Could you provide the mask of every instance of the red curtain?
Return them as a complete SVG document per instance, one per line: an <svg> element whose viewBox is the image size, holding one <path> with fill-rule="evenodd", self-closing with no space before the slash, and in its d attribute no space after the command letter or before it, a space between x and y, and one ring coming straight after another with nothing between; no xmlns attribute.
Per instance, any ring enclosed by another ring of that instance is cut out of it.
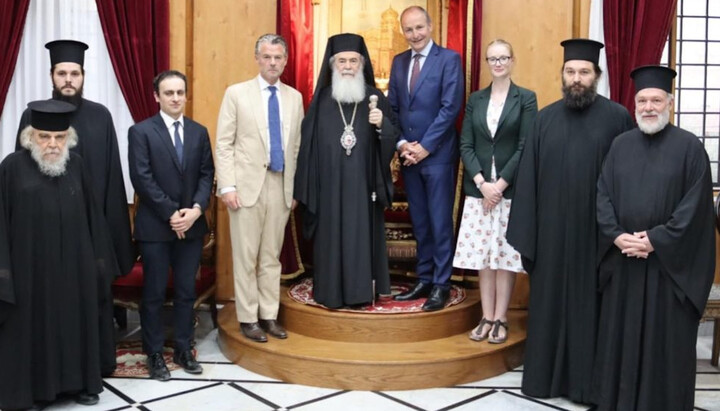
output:
<svg viewBox="0 0 720 411"><path fill-rule="evenodd" d="M659 64L674 16L677 0L604 0L603 4L605 41L611 93L611 98L623 105L634 114L634 86L629 74L635 68L642 65Z"/></svg>
<svg viewBox="0 0 720 411"><path fill-rule="evenodd" d="M0 67L0 113L2 113L7 94L14 72L18 55L30 0L0 0L0 50L5 50L3 54L7 57L3 58L3 63Z"/></svg>
<svg viewBox="0 0 720 411"><path fill-rule="evenodd" d="M110 57L120 86L134 121L139 122L157 113L158 109L153 96L152 80L157 73L169 69L169 0L118 0L112 1L96 0L99 15Z"/></svg>
<svg viewBox="0 0 720 411"><path fill-rule="evenodd" d="M288 61L280 81L297 89L303 96L304 105L306 110L313 96L313 15L312 4L310 0L279 0L277 4L276 27L277 33L284 37L288 44ZM301 237L302 226L301 215L293 211L285 229L285 238L281 252L280 259L282 266L282 280L288 280L296 277L304 272L303 259L312 262L312 242L304 241Z"/></svg>
<svg viewBox="0 0 720 411"><path fill-rule="evenodd" d="M288 43L288 62L281 77L281 81L297 89L303 96L306 109L313 96L313 15L312 4L310 0L278 0L276 24L278 34L284 37Z"/></svg>

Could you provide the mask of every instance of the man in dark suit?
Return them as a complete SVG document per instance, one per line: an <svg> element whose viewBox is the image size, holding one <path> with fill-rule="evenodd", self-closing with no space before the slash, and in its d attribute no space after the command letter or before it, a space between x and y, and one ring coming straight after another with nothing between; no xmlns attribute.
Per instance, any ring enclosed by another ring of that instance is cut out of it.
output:
<svg viewBox="0 0 720 411"><path fill-rule="evenodd" d="M455 123L461 108L464 90L460 54L434 44L431 37L432 25L428 14L422 7L410 6L401 13L401 27L411 49L396 56L393 61L390 78L388 98L399 121L401 132L397 147L403 162L402 170L417 247L417 272L419 280L413 289L394 298L401 301L428 297L422 308L426 311L434 311L444 308L450 289L449 283L452 269L453 229L452 215L454 182L454 174L458 159L457 137Z"/></svg>
<svg viewBox="0 0 720 411"><path fill-rule="evenodd" d="M161 107L158 114L130 128L128 135L130 177L139 199L135 221L134 239L138 242L143 260L144 282L141 315L143 347L148 356L147 363L151 378L162 381L168 380L170 376L162 355L164 336L161 317L169 271L172 266L174 288L173 319L175 341L173 361L194 375L203 371L195 359L190 346L193 328L193 305L195 298L195 275L200 263L204 235L208 229L203 213L208 206L213 181L214 169L208 132L205 127L183 116L186 99L186 77L178 71L164 71L153 80L155 98Z"/></svg>

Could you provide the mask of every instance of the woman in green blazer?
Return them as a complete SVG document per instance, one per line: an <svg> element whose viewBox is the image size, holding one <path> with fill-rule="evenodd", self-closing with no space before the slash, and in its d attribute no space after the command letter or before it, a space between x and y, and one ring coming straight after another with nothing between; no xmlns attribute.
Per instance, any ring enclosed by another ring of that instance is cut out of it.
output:
<svg viewBox="0 0 720 411"><path fill-rule="evenodd" d="M487 340L491 343L504 343L508 338L507 311L517 272L522 270L520 255L506 242L505 236L513 191L513 183L526 136L530 133L537 113L537 100L534 92L515 85L510 78L515 61L512 48L508 42L498 39L488 45L486 59L493 80L489 87L471 94L467 103L460 141L460 151L465 170L463 185L466 197L453 265L459 268L479 270L483 316L479 324L468 336L475 341Z"/></svg>

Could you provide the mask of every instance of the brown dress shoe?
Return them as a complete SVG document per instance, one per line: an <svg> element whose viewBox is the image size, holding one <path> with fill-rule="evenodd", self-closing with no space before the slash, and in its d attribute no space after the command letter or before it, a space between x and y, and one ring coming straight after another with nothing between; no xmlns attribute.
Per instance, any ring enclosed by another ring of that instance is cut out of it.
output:
<svg viewBox="0 0 720 411"><path fill-rule="evenodd" d="M243 335L247 338L253 341L258 342L267 342L267 337L265 333L262 329L257 322L251 323L244 323L240 322L240 329Z"/></svg>
<svg viewBox="0 0 720 411"><path fill-rule="evenodd" d="M277 320L273 319L271 320L260 320L260 324L263 329L269 334L274 337L280 339L287 339L287 333L285 329L279 324Z"/></svg>

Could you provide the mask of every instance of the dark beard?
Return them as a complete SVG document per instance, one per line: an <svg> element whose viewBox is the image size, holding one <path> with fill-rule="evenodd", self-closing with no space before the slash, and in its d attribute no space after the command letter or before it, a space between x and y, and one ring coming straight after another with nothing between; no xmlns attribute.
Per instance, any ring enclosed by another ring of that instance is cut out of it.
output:
<svg viewBox="0 0 720 411"><path fill-rule="evenodd" d="M55 87L53 87L52 96L53 99L62 101L67 102L79 107L82 102L83 87L81 86L73 96L67 96L63 95L61 91Z"/></svg>
<svg viewBox="0 0 720 411"><path fill-rule="evenodd" d="M597 96L597 80L592 83L591 87L583 87L579 93L572 90L572 85L563 84L562 88L563 100L568 108L576 110L581 110L591 105L595 100Z"/></svg>

